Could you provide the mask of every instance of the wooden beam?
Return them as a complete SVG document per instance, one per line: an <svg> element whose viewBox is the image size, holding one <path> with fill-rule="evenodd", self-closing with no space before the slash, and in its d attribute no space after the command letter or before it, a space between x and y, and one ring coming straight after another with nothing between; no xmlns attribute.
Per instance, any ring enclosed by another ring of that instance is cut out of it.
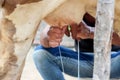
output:
<svg viewBox="0 0 120 80"><path fill-rule="evenodd" d="M95 37L94 38L94 51L95 55L94 62L94 69L93 80L109 80L110 74L110 69L111 63L110 59L111 59L110 53L111 51L111 37L113 24L114 14L114 2L115 4L114 0L98 0L97 10L96 21Z"/></svg>

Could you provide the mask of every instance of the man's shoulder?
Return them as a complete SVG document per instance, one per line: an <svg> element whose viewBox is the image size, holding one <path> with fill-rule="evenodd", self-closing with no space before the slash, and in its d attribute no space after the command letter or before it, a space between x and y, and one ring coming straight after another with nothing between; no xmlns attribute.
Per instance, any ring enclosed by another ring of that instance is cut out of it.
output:
<svg viewBox="0 0 120 80"><path fill-rule="evenodd" d="M120 46L112 45L112 51L120 51Z"/></svg>

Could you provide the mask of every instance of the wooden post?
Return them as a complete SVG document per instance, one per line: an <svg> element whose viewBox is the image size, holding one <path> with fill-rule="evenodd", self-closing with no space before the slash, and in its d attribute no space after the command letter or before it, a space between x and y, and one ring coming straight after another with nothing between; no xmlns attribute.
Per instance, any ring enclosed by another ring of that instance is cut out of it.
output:
<svg viewBox="0 0 120 80"><path fill-rule="evenodd" d="M111 38L112 30L114 15L114 2L115 4L114 0L98 0L97 10L96 21L95 37L94 38L94 50L95 54L94 63L94 69L93 80L109 80L110 74L110 69L111 63L110 65L111 61L110 62L111 56L110 57L111 48Z"/></svg>

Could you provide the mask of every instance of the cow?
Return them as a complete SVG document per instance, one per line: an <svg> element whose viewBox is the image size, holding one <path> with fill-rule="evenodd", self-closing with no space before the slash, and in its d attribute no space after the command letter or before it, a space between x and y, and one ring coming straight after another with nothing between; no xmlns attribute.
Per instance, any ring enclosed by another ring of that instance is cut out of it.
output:
<svg viewBox="0 0 120 80"><path fill-rule="evenodd" d="M10 20L5 17L8 16L14 11L14 10L17 6L25 4L30 5L28 4L33 5L34 8L35 10L36 8L34 5L41 5L40 9L46 9L46 14L44 11L41 15L43 16L44 14L48 15L47 14L52 11L59 6L65 1L63 0L59 0L61 1L55 0L52 1L48 0L43 0L45 1L39 0L0 0L0 80L20 80L20 78L24 64L24 61L28 51L29 50L34 37L38 26L40 22L41 21L35 22L38 24L35 24L31 27L27 27L21 26L21 28L19 27L15 27L15 24ZM47 8L49 8L50 6L50 9L47 13ZM29 6L29 10L31 8L32 6ZM21 14L26 17L27 20L27 16L25 15ZM21 30L26 30L23 32L21 32ZM25 31L25 34L21 34L24 33ZM49 5L49 6L46 5L50 4ZM17 36L14 35L17 34ZM22 36L21 37L21 38L18 37ZM26 11L25 14L27 13ZM39 15L38 13L37 15ZM30 16L32 16L31 14ZM40 20L42 20L41 18Z"/></svg>
<svg viewBox="0 0 120 80"><path fill-rule="evenodd" d="M53 26L57 26L61 27L67 24L71 24L75 23L79 24L82 20L83 17L86 12L95 17L96 13L97 0L0 0L0 79L3 80L19 80L24 65L24 61L28 51L29 50L36 32L39 24L40 24L41 20L45 20L49 25ZM115 9L114 27L114 31L120 35L120 17L119 19L120 13L120 7L119 9L120 1L118 0L116 0Z"/></svg>

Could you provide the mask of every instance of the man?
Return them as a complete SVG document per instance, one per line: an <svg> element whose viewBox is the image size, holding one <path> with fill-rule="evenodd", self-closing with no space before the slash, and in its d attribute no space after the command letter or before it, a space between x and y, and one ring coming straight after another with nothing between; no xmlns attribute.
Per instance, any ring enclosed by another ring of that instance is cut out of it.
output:
<svg viewBox="0 0 120 80"><path fill-rule="evenodd" d="M67 26L65 26L62 28L61 28L54 26L50 27L45 29L41 35L41 40L40 38L41 45L36 47L35 51L33 55L34 61L37 68L39 72L42 76L44 80L65 80L63 76L62 72L64 72L69 75L77 77L78 73L78 56L77 51L74 51L70 49L60 46L59 46L61 41L64 34L64 33L69 36L70 36L70 32L73 39L81 41L79 42L80 46L80 72L80 77L92 77L93 71L93 65L94 61L93 46L94 28L89 26L94 26L95 22L94 18L88 14L86 13L83 20L85 21L83 23L82 21L79 25L75 24L71 24L69 30ZM120 66L120 37L115 33L113 33L113 37L112 41L113 47L112 45L111 60L111 72L110 77L113 78L120 78L120 70L119 72ZM62 56L63 65L62 66L61 59L61 54ZM77 46L77 43L76 44Z"/></svg>

